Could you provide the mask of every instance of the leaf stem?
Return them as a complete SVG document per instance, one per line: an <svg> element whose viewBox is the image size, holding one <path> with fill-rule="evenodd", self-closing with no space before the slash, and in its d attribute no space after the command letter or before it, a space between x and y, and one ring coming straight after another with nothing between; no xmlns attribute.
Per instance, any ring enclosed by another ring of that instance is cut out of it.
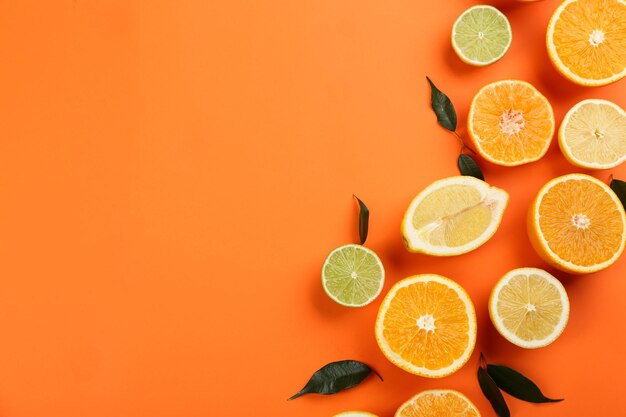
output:
<svg viewBox="0 0 626 417"><path fill-rule="evenodd" d="M460 142L461 146L460 152L462 153L465 149L469 150L470 152L476 155L476 152L465 144L464 140L462 138L458 133L456 130L454 131L452 131L452 132Z"/></svg>

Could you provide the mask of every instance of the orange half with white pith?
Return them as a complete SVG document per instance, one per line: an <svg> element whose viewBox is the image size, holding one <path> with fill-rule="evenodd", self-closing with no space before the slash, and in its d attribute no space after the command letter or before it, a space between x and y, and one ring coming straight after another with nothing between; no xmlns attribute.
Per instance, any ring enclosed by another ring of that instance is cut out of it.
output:
<svg viewBox="0 0 626 417"><path fill-rule="evenodd" d="M530 240L537 253L547 262L557 268L567 272L583 274L599 271L610 266L620 257L626 244L626 215L619 199L607 185L595 178L584 174L570 174L550 180L540 191L530 207L528 215L528 231Z"/></svg>
<svg viewBox="0 0 626 417"><path fill-rule="evenodd" d="M527 82L516 80L503 80L486 85L475 96L471 104L468 120L468 132L477 152L485 159L495 164L506 166L515 166L535 161L544 156L550 145L555 129L555 124L553 110L549 102L537 89Z"/></svg>
<svg viewBox="0 0 626 417"><path fill-rule="evenodd" d="M474 306L469 296L461 286L449 278L433 274L424 274L407 278L396 283L390 290L382 303L377 316L375 327L376 340L383 354L398 367L416 375L436 378L447 376L461 368L468 360L474 348L477 328Z"/></svg>
<svg viewBox="0 0 626 417"><path fill-rule="evenodd" d="M548 53L551 60L559 72L571 81L584 86L601 86L617 81L626 75L626 0L565 0L555 11L549 23L546 38Z"/></svg>

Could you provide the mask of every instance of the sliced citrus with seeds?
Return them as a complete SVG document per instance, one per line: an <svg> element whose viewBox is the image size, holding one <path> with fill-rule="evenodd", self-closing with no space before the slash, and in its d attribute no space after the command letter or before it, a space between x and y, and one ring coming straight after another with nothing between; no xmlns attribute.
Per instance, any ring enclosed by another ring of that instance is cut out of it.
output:
<svg viewBox="0 0 626 417"><path fill-rule="evenodd" d="M615 262L623 252L626 241L626 216L620 200L607 185L593 177L582 174L570 174L553 179L543 186L530 206L528 217L528 232L533 247L544 260L553 266L564 271L574 273L591 273L607 268Z"/></svg>
<svg viewBox="0 0 626 417"><path fill-rule="evenodd" d="M538 160L547 152L555 130L555 122L552 108L549 102L537 89L527 82L516 80L503 80L486 85L476 94L472 101L468 118L468 132L479 154L487 160L495 164L506 166L520 165Z"/></svg>
<svg viewBox="0 0 626 417"><path fill-rule="evenodd" d="M508 201L508 193L474 177L458 176L435 181L414 198L407 210L402 223L401 229L405 245L409 251L439 256L449 256L462 254L477 248L491 238L496 231L501 221L503 213Z"/></svg>
<svg viewBox="0 0 626 417"><path fill-rule="evenodd" d="M626 160L626 112L617 105L607 100L590 99L581 101L568 111L561 125L559 132L559 143L561 150L570 163L579 167L591 169L607 169L615 167Z"/></svg>
<svg viewBox="0 0 626 417"><path fill-rule="evenodd" d="M371 413L362 411L346 411L348 412L343 412L335 415L334 417L377 417L377 416Z"/></svg>
<svg viewBox="0 0 626 417"><path fill-rule="evenodd" d="M395 417L480 417L480 413L474 404L464 395L456 390L426 390L416 395L403 404L395 413Z"/></svg>
<svg viewBox="0 0 626 417"><path fill-rule="evenodd" d="M507 17L494 7L485 5L472 6L461 14L453 25L451 39L453 48L462 61L471 65L482 66L498 61L509 49L512 38L511 28Z"/></svg>
<svg viewBox="0 0 626 417"><path fill-rule="evenodd" d="M361 245L348 244L337 248L330 252L326 259L322 269L322 282L324 290L331 299L344 306L353 307L362 307L372 302L381 292L384 282L385 272L381 261L375 252Z"/></svg>
<svg viewBox="0 0 626 417"><path fill-rule="evenodd" d="M444 377L460 369L468 360L474 348L476 337L476 319L474 307L470 298L463 288L451 279L433 274L415 275L402 280L392 287L381 304L377 317L375 327L376 340L382 352L392 363L410 373L428 377Z"/></svg>
<svg viewBox="0 0 626 417"><path fill-rule="evenodd" d="M562 333L567 323L569 315L569 301L565 289L559 280L544 270L533 268L521 268L510 271L498 281L491 294L489 302L489 310L491 321L502 336L513 344L525 348L537 348L546 346L556 340Z"/></svg>
<svg viewBox="0 0 626 417"><path fill-rule="evenodd" d="M555 11L549 23L546 37L548 53L555 67L567 78L580 85L593 86L605 85L616 81L626 76L626 0L565 0Z"/></svg>

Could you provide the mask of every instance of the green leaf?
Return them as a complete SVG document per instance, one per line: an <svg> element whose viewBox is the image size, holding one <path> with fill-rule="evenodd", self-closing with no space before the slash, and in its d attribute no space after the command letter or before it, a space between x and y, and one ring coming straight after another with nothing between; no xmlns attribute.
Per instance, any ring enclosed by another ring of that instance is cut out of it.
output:
<svg viewBox="0 0 626 417"><path fill-rule="evenodd" d="M510 417L510 412L502 394L494 381L487 371L486 364L483 354L481 352L480 363L477 374L478 380L481 390L492 406L494 410L499 417Z"/></svg>
<svg viewBox="0 0 626 417"><path fill-rule="evenodd" d="M359 218L359 228L360 244L363 245L367 238L368 232L369 214L369 210L365 204L355 195L352 196L358 201L360 209Z"/></svg>
<svg viewBox="0 0 626 417"><path fill-rule="evenodd" d="M479 179L484 181L484 176L481 170L478 165L472 157L466 154L461 153L458 158L458 167L461 174L465 176L471 176Z"/></svg>
<svg viewBox="0 0 626 417"><path fill-rule="evenodd" d="M613 190L620 200L625 209L626 209L626 182L621 180L616 179L612 179L611 183L610 184L610 188Z"/></svg>
<svg viewBox="0 0 626 417"><path fill-rule="evenodd" d="M529 402L537 403L556 402L564 401L562 399L551 399L544 396L538 386L524 375L513 369L502 365L497 365L487 364L487 371L498 387L512 396L519 399Z"/></svg>
<svg viewBox="0 0 626 417"><path fill-rule="evenodd" d="M314 373L305 386L297 393L287 400L292 400L306 394L314 393L327 395L336 393L346 389L351 388L359 384L373 372L376 375L382 380L380 375L366 364L355 360L341 360L343 361L332 362L326 365Z"/></svg>
<svg viewBox="0 0 626 417"><path fill-rule="evenodd" d="M438 123L443 127L451 131L455 131L457 124L457 116L453 105L448 96L439 90L430 79L428 76L426 78L431 88L431 106L437 117Z"/></svg>

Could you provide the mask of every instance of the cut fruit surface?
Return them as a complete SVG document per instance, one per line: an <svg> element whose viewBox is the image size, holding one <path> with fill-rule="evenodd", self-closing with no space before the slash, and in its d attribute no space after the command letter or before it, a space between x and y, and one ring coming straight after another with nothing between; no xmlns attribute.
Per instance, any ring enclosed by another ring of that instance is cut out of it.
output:
<svg viewBox="0 0 626 417"><path fill-rule="evenodd" d="M555 122L552 108L548 100L529 83L517 80L505 80L489 84L482 88L475 96L472 101L468 118L468 132L479 154L487 160L498 165L509 166L520 165L538 160L547 152L555 130Z"/></svg>
<svg viewBox="0 0 626 417"><path fill-rule="evenodd" d="M589 86L605 85L616 81L626 76L626 2L622 0L565 0L555 11L549 23L546 38L548 53L555 67L566 77L577 84Z"/></svg>
<svg viewBox="0 0 626 417"><path fill-rule="evenodd" d="M377 417L377 416L371 413L362 411L347 411L335 415L334 417Z"/></svg>
<svg viewBox="0 0 626 417"><path fill-rule="evenodd" d="M472 6L461 14L453 26L451 38L453 48L461 60L471 65L482 66L487 65L499 60L509 49L512 37L510 24L506 16L494 7L485 5Z"/></svg>
<svg viewBox="0 0 626 417"><path fill-rule="evenodd" d="M452 390L426 390L416 395L402 405L395 413L395 417L480 417L480 413L474 404L464 395L459 392Z"/></svg>
<svg viewBox="0 0 626 417"><path fill-rule="evenodd" d="M590 99L581 101L568 111L561 125L559 132L559 145L564 155L569 162L579 167L593 169L607 169L615 167L626 160L626 112L615 104L606 100Z"/></svg>
<svg viewBox="0 0 626 417"><path fill-rule="evenodd" d="M381 292L384 282L385 273L382 263L376 253L364 246L353 244L349 244L334 249L327 257L322 269L322 281L323 287L328 296L336 302L344 306L353 307L362 307L372 302Z"/></svg>
<svg viewBox="0 0 626 417"><path fill-rule="evenodd" d="M607 185L593 177L582 174L569 174L552 180L542 187L529 209L528 222L529 237L534 248L541 257L552 266L571 273L592 273L606 268L617 260L623 251L626 243L626 217L623 206L616 195Z"/></svg>
<svg viewBox="0 0 626 417"><path fill-rule="evenodd" d="M407 209L401 226L404 243L409 251L439 256L449 256L462 254L477 248L491 238L496 231L501 221L503 213L508 201L508 193L473 177L465 176L458 176L435 181L415 197Z"/></svg>
<svg viewBox="0 0 626 417"><path fill-rule="evenodd" d="M543 347L551 343L561 335L567 323L569 315L569 301L565 290L560 281L544 270L533 268L520 268L509 272L497 282L493 290L489 302L489 310L491 321L501 335L515 345L525 348L536 348Z"/></svg>
<svg viewBox="0 0 626 417"><path fill-rule="evenodd" d="M376 339L382 352L392 363L410 373L428 377L444 377L460 369L468 360L474 348L476 337L476 319L474 307L470 298L463 288L453 280L434 274L425 274L407 278L396 283L390 290L382 303L377 316L375 328Z"/></svg>

